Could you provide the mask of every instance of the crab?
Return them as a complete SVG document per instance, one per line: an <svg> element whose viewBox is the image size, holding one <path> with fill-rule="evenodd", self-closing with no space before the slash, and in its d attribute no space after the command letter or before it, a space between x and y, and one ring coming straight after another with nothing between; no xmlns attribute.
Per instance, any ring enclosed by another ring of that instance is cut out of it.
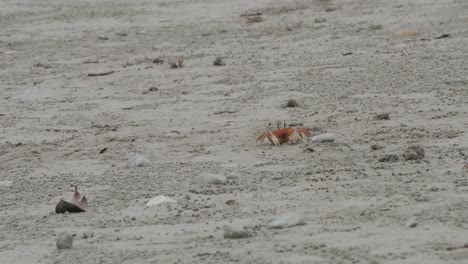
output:
<svg viewBox="0 0 468 264"><path fill-rule="evenodd" d="M273 145L279 145L287 142L291 143L295 143L300 140L311 137L312 135L306 128L302 127L286 127L285 123L283 128L279 128L273 131L267 132L262 133L257 139L257 143L262 143L266 139L268 139L269 143Z"/></svg>

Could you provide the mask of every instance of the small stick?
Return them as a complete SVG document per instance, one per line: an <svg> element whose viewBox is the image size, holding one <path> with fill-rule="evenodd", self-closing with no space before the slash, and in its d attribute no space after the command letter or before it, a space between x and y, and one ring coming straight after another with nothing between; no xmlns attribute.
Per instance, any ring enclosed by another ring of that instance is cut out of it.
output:
<svg viewBox="0 0 468 264"><path fill-rule="evenodd" d="M114 73L114 71L108 71L110 72L95 73L88 73L88 76L93 77L100 76L104 76Z"/></svg>
<svg viewBox="0 0 468 264"><path fill-rule="evenodd" d="M263 14L260 12L255 12L257 13L251 13L243 14L239 15L242 17L253 16L260 16Z"/></svg>

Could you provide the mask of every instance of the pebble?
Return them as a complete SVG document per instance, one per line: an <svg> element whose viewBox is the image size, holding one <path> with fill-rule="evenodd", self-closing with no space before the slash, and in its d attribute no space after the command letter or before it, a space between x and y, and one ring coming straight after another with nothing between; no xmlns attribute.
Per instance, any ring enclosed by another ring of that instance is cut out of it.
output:
<svg viewBox="0 0 468 264"><path fill-rule="evenodd" d="M167 203L177 203L177 201L171 198L167 197L163 195L159 195L159 196L154 197L148 201L146 205L147 207L156 206Z"/></svg>
<svg viewBox="0 0 468 264"><path fill-rule="evenodd" d="M383 146L376 144L374 144L369 147L373 150L379 150L385 148Z"/></svg>
<svg viewBox="0 0 468 264"><path fill-rule="evenodd" d="M227 228L226 230L225 228L224 238L227 239L235 239L248 238L253 236L249 231L242 229L239 230Z"/></svg>
<svg viewBox="0 0 468 264"><path fill-rule="evenodd" d="M389 113L383 113L381 114L376 115L372 118L375 120L390 120L390 116Z"/></svg>
<svg viewBox="0 0 468 264"><path fill-rule="evenodd" d="M216 57L213 63L214 66L224 66L226 65L222 57Z"/></svg>
<svg viewBox="0 0 468 264"><path fill-rule="evenodd" d="M299 105L297 101L293 99L289 99L287 103L286 102L286 107L292 108L294 107L298 107Z"/></svg>
<svg viewBox="0 0 468 264"><path fill-rule="evenodd" d="M128 159L127 164L128 167L131 168L143 166L150 164L150 161L145 157L139 154L135 154Z"/></svg>
<svg viewBox="0 0 468 264"><path fill-rule="evenodd" d="M61 250L62 249L68 249L72 248L73 242L73 236L71 235L67 232L59 233L56 243L57 248Z"/></svg>
<svg viewBox="0 0 468 264"><path fill-rule="evenodd" d="M291 212L293 213L288 213L280 216L270 223L269 222L268 228L277 229L287 228L290 227L298 225L304 225L305 223L305 219L302 213L297 213Z"/></svg>
<svg viewBox="0 0 468 264"><path fill-rule="evenodd" d="M312 137L312 141L317 142L334 142L336 138L335 134L331 133L325 133L323 134L322 134Z"/></svg>
<svg viewBox="0 0 468 264"><path fill-rule="evenodd" d="M395 162L399 160L398 156L394 154L386 154L380 158L379 159L378 161L381 162Z"/></svg>
<svg viewBox="0 0 468 264"><path fill-rule="evenodd" d="M412 228L416 227L418 223L417 220L417 218L415 217L411 217L411 218L407 220L406 225L407 227Z"/></svg>
<svg viewBox="0 0 468 264"><path fill-rule="evenodd" d="M12 181L0 181L0 189L7 189L12 187L13 183Z"/></svg>
<svg viewBox="0 0 468 264"><path fill-rule="evenodd" d="M425 156L425 152L423 148L419 146L410 146L405 150L403 154L403 159L404 157L405 161L412 160L417 160L421 159Z"/></svg>
<svg viewBox="0 0 468 264"><path fill-rule="evenodd" d="M208 173L203 173L205 174L201 174L197 177L197 181L198 181L210 184L225 184L227 183L227 179L225 176L221 175Z"/></svg>

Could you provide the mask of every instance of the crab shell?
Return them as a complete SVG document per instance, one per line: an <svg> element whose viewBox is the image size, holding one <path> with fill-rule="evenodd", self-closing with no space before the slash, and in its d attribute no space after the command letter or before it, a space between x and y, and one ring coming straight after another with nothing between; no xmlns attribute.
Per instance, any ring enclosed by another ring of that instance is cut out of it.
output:
<svg viewBox="0 0 468 264"><path fill-rule="evenodd" d="M287 142L292 143L296 143L296 142L305 138L311 137L312 135L306 128L300 127L290 127L288 128L282 128L269 132L262 133L257 139L257 143L263 142L265 138L268 139L269 143L275 145L279 145Z"/></svg>

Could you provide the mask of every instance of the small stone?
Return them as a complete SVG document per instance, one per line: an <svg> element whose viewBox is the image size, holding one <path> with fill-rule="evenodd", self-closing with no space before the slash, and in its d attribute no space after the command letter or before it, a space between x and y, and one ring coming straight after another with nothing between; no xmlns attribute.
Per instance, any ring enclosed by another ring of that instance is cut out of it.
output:
<svg viewBox="0 0 468 264"><path fill-rule="evenodd" d="M253 236L249 231L245 230L239 230L227 228L225 229L224 238L227 239L235 239L248 238Z"/></svg>
<svg viewBox="0 0 468 264"><path fill-rule="evenodd" d="M423 148L419 146L410 146L405 150L403 154L403 159L404 157L405 161L412 160L418 160L422 159L425 155L425 152Z"/></svg>
<svg viewBox="0 0 468 264"><path fill-rule="evenodd" d="M227 200L226 203L227 205L231 205L230 206L235 204L236 203L235 200Z"/></svg>
<svg viewBox="0 0 468 264"><path fill-rule="evenodd" d="M398 156L394 154L386 154L380 158L379 159L378 161L381 162L395 162L399 160Z"/></svg>
<svg viewBox="0 0 468 264"><path fill-rule="evenodd" d="M337 139L336 138L335 134L331 133L325 133L323 134L317 135L311 138L312 141L315 142L323 142L321 143L329 142L333 142Z"/></svg>
<svg viewBox="0 0 468 264"><path fill-rule="evenodd" d="M167 203L177 203L177 201L171 198L167 197L163 195L159 195L155 197L154 197L148 201L146 205L147 207L156 206Z"/></svg>
<svg viewBox="0 0 468 264"><path fill-rule="evenodd" d="M0 181L0 189L8 189L12 187L13 186L13 182L11 181Z"/></svg>
<svg viewBox="0 0 468 264"><path fill-rule="evenodd" d="M289 99L287 103L286 102L286 107L292 108L294 107L298 107L299 105L297 101L293 99Z"/></svg>
<svg viewBox="0 0 468 264"><path fill-rule="evenodd" d="M369 26L369 29L374 31L377 30L382 30L383 26L381 25L373 25Z"/></svg>
<svg viewBox="0 0 468 264"><path fill-rule="evenodd" d="M411 218L407 220L406 225L407 227L412 228L416 227L418 223L417 220L417 218L415 217L411 217Z"/></svg>
<svg viewBox="0 0 468 264"><path fill-rule="evenodd" d="M369 147L373 150L379 150L384 148L385 147L375 144L374 144Z"/></svg>
<svg viewBox="0 0 468 264"><path fill-rule="evenodd" d="M224 66L226 65L222 57L216 57L213 63L214 66Z"/></svg>
<svg viewBox="0 0 468 264"><path fill-rule="evenodd" d="M85 232L82 234L82 238L85 239L91 238L95 235L94 234L93 232Z"/></svg>
<svg viewBox="0 0 468 264"><path fill-rule="evenodd" d="M389 120L390 118L390 117L389 113L384 113L376 115L372 118L375 120Z"/></svg>
<svg viewBox="0 0 468 264"><path fill-rule="evenodd" d="M290 227L298 225L304 225L305 223L305 219L302 213L288 213L280 216L270 223L269 222L268 228L277 229L287 228Z"/></svg>
<svg viewBox="0 0 468 264"><path fill-rule="evenodd" d="M221 175L206 173L204 174L202 174L197 177L197 181L206 183L211 184L225 184L227 183L227 179L225 176Z"/></svg>
<svg viewBox="0 0 468 264"><path fill-rule="evenodd" d="M144 166L150 164L150 161L145 157L139 154L135 154L128 159L127 163L127 167L131 168Z"/></svg>
<svg viewBox="0 0 468 264"><path fill-rule="evenodd" d="M328 21L324 18L317 18L313 21L316 23L324 23Z"/></svg>
<svg viewBox="0 0 468 264"><path fill-rule="evenodd" d="M59 234L57 240L56 245L59 250L72 248L73 242L73 236L71 235L67 232L64 232Z"/></svg>

